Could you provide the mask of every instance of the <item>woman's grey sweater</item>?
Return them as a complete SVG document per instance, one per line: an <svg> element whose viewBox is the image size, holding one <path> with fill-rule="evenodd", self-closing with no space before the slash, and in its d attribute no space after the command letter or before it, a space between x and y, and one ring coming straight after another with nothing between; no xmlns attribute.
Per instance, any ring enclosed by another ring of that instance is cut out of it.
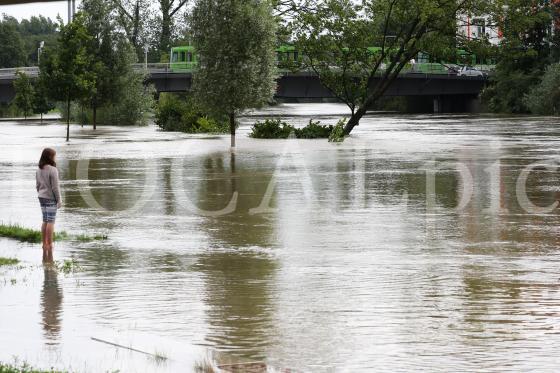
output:
<svg viewBox="0 0 560 373"><path fill-rule="evenodd" d="M42 170L41 168L36 171L36 188L38 193L38 197L53 200L55 200L60 206L61 202L61 198L59 184L59 179L58 172L57 168L49 165L45 165Z"/></svg>

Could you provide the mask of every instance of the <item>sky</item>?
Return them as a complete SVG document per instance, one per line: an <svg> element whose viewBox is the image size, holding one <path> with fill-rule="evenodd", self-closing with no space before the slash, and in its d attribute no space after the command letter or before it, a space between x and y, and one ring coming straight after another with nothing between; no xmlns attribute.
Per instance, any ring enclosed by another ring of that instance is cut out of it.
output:
<svg viewBox="0 0 560 373"><path fill-rule="evenodd" d="M60 15L66 23L67 17L67 1L56 1L58 2L42 3L33 3L18 5L4 5L0 6L0 14L4 13L8 15L13 16L18 19L22 19L40 15L53 19L54 21L59 13ZM79 4L79 0L78 0L76 6Z"/></svg>

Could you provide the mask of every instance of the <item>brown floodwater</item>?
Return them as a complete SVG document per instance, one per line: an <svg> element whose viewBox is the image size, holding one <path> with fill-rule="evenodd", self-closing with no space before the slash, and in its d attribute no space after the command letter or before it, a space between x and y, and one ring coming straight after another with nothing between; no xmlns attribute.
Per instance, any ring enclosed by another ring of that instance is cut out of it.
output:
<svg viewBox="0 0 560 373"><path fill-rule="evenodd" d="M0 239L0 256L20 258L20 267L0 267L0 361L12 362L14 357L38 367L53 367L88 372L120 370L124 372L193 371L196 362L211 358L220 364L261 361L278 370L288 368L303 372L432 371L556 371L560 365L560 210L528 210L520 199L518 180L527 166L536 162L554 163L560 155L560 120L551 118L444 115L371 115L340 146L321 140L257 140L249 138L250 124L261 117L280 116L300 126L313 118L333 125L346 110L339 104L301 104L276 106L242 118L236 154L229 152L229 136L207 136L160 132L154 127L103 127L94 132L89 128L72 127L72 142L64 143L64 125L0 122L0 221L38 228L41 217L34 185L35 166L43 146L57 149L64 205L58 216L57 229L74 234L107 234L107 241L89 242L64 241L55 245L55 260L75 259L80 268L71 274L41 264L41 246ZM542 208L560 199L559 170L535 166L523 182L528 200ZM99 340L137 349L132 351Z"/></svg>

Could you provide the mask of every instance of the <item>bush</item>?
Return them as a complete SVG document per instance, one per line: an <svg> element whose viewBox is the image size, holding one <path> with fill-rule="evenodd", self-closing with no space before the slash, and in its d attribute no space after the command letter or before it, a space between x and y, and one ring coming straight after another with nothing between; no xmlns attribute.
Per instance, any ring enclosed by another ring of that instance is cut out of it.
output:
<svg viewBox="0 0 560 373"><path fill-rule="evenodd" d="M310 120L308 125L302 128L297 128L279 119L268 119L263 122L258 122L254 124L250 137L264 139L284 139L289 137L293 133L296 138L305 139L309 139L328 138L335 126L330 125L321 125L319 121Z"/></svg>
<svg viewBox="0 0 560 373"><path fill-rule="evenodd" d="M159 101L157 104L155 114L155 122L163 131L175 131L189 133L224 133L229 132L229 126L226 120L217 120L206 115L199 109L191 98L186 98L182 95L170 94L161 94Z"/></svg>
<svg viewBox="0 0 560 373"><path fill-rule="evenodd" d="M328 138L335 127L331 125L321 125L319 121L310 120L308 125L300 129L296 129L295 133L297 138L307 139Z"/></svg>
<svg viewBox="0 0 560 373"><path fill-rule="evenodd" d="M119 125L123 126L142 125L147 125L148 114L154 107L154 98L155 91L153 86L144 86L143 82L144 77L141 73L132 72L126 82L126 84L117 100L107 105L97 108L97 125ZM93 117L92 110L87 106L81 105L77 103L72 103L71 110L71 120L79 123L88 124L93 122ZM66 112L66 103L58 103L57 106L64 120Z"/></svg>
<svg viewBox="0 0 560 373"><path fill-rule="evenodd" d="M295 132L295 127L279 119L267 119L263 122L258 122L253 125L252 131L249 136L253 138L266 139L284 139L289 137L292 132L296 133Z"/></svg>
<svg viewBox="0 0 560 373"><path fill-rule="evenodd" d="M18 117L22 115L21 111L14 105L12 104L7 104L4 103L0 104L0 118L14 118Z"/></svg>
<svg viewBox="0 0 560 373"><path fill-rule="evenodd" d="M524 103L533 114L546 115L560 115L560 62L549 66L546 70L539 84L532 88L529 93L524 95L523 100Z"/></svg>

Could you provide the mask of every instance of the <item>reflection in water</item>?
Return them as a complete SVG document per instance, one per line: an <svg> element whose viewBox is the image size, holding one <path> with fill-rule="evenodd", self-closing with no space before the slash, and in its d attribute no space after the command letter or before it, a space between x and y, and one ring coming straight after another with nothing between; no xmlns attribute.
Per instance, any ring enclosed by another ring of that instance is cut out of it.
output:
<svg viewBox="0 0 560 373"><path fill-rule="evenodd" d="M53 263L45 263L43 267L44 269L44 276L43 285L41 293L41 311L43 328L46 340L51 344L57 343L61 329L62 311L62 299L63 301L62 289L58 282L58 271Z"/></svg>
<svg viewBox="0 0 560 373"><path fill-rule="evenodd" d="M251 161L231 153L218 153L205 157L201 162L202 166L198 186L198 207L207 210L218 210L227 204L234 192L239 192L237 208L233 214L208 218L201 222L201 228L207 232L222 246L228 248L225 252L221 248L199 256L197 262L197 267L203 275L206 285L204 300L209 307L207 315L210 328L207 340L221 350L230 352L234 355L248 359L264 359L269 341L274 329L272 323L272 286L277 263L267 254L239 250L243 247L260 248L270 247L272 241L272 225L264 215L252 215L248 212L265 192L270 176L251 168Z"/></svg>
<svg viewBox="0 0 560 373"><path fill-rule="evenodd" d="M273 296L272 289L276 267L276 263L265 255L246 252L223 252L202 255L197 262L198 266L206 281L206 287L204 300L209 307L207 314L210 330L206 338L209 343L216 346L221 351L227 351L233 355L248 359L266 359L266 349L269 345L274 332L274 326L272 322L273 311L272 300Z"/></svg>

